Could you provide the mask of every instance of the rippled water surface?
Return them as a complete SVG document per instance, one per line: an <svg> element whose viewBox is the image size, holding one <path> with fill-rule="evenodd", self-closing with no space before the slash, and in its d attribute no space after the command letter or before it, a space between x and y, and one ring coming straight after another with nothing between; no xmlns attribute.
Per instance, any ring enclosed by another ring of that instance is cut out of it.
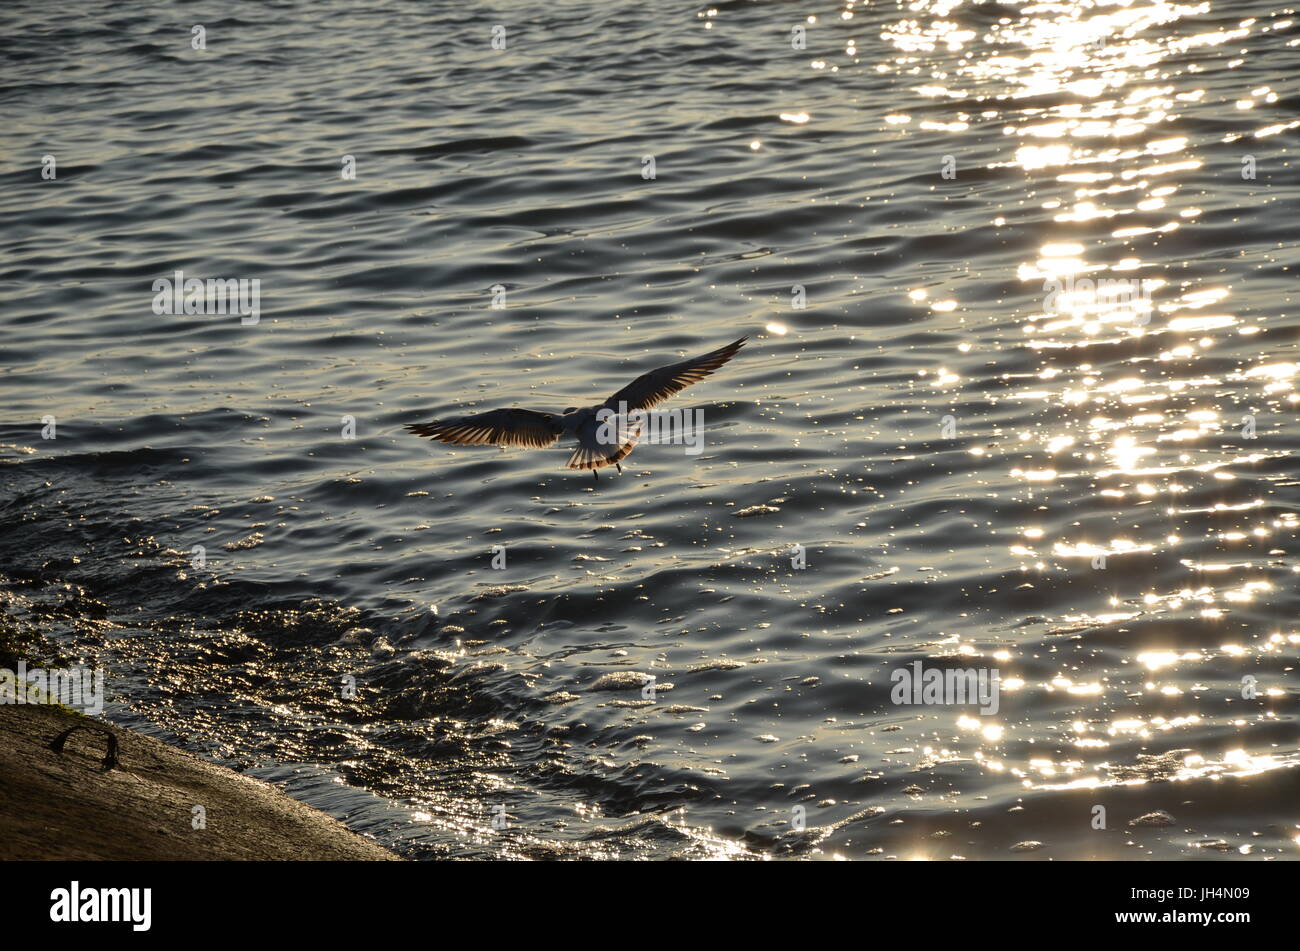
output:
<svg viewBox="0 0 1300 951"><path fill-rule="evenodd" d="M78 8L22 1L0 9L3 389L0 566L9 629L52 631L68 657L110 668L111 717L273 781L410 857L1295 858L1298 483L1296 479L1298 13L1273 2L966 3L949 0L831 4L559 1L542 5L258 3L155 5L113 1ZM553 410L604 398L640 371L750 335L732 364L668 404L704 412L705 451L647 444L599 480L564 469L564 453L445 447L402 432L406 423L513 404ZM891 674L918 661L928 668L997 669L1000 708L894 704ZM185 276L260 280L260 318L153 313L155 279Z"/></svg>

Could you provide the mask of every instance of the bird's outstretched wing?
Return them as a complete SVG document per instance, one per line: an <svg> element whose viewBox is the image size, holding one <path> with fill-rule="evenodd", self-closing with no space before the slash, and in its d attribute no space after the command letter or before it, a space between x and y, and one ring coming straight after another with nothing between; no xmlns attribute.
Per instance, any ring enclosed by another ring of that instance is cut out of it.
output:
<svg viewBox="0 0 1300 951"><path fill-rule="evenodd" d="M517 408L502 408L453 420L439 421L407 426L407 430L415 434L458 445L490 445L533 448L546 448L555 444L563 431L553 415Z"/></svg>
<svg viewBox="0 0 1300 951"><path fill-rule="evenodd" d="M617 409L620 403L626 403L628 408L634 410L646 410L666 400L686 387L703 379L728 362L744 344L747 338L743 337L736 341L699 357L655 369L639 377L621 389L605 401L605 406Z"/></svg>

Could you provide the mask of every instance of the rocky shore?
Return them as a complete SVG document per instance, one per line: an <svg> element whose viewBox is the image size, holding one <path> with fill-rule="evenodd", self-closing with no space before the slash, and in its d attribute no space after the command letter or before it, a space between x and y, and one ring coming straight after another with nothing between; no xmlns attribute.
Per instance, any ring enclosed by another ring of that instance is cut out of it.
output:
<svg viewBox="0 0 1300 951"><path fill-rule="evenodd" d="M0 860L330 860L389 861L398 857L327 816L289 797L273 787L144 736L49 705L0 705ZM72 727L80 727L65 739L60 753L49 746ZM112 766L105 758L116 741Z"/></svg>

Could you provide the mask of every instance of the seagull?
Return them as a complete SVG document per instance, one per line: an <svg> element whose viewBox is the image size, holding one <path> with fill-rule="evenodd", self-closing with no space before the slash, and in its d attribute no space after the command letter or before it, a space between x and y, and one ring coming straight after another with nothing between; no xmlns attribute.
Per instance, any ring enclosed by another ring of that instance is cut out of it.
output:
<svg viewBox="0 0 1300 951"><path fill-rule="evenodd" d="M621 474L621 461L631 453L639 437L639 425L626 423L627 414L651 409L692 384L704 379L729 361L745 343L747 336L699 357L659 367L640 376L601 403L586 407L569 407L561 415L520 408L501 408L456 419L405 426L413 434L457 445L494 445L504 447L549 448L563 436L575 437L578 444L566 462L569 469L591 469L595 480L599 478L597 470L614 464ZM611 439L607 422L616 413L618 421Z"/></svg>

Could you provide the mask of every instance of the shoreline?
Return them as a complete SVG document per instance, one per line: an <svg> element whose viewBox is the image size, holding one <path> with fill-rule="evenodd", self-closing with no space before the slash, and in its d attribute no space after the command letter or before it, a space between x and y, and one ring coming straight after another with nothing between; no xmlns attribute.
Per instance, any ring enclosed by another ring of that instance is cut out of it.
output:
<svg viewBox="0 0 1300 951"><path fill-rule="evenodd" d="M400 857L275 787L133 731L51 705L0 705L0 859L7 861L401 861ZM48 745L68 729L81 726L67 738L61 753ZM109 768L104 761L112 737L116 742L116 763Z"/></svg>

